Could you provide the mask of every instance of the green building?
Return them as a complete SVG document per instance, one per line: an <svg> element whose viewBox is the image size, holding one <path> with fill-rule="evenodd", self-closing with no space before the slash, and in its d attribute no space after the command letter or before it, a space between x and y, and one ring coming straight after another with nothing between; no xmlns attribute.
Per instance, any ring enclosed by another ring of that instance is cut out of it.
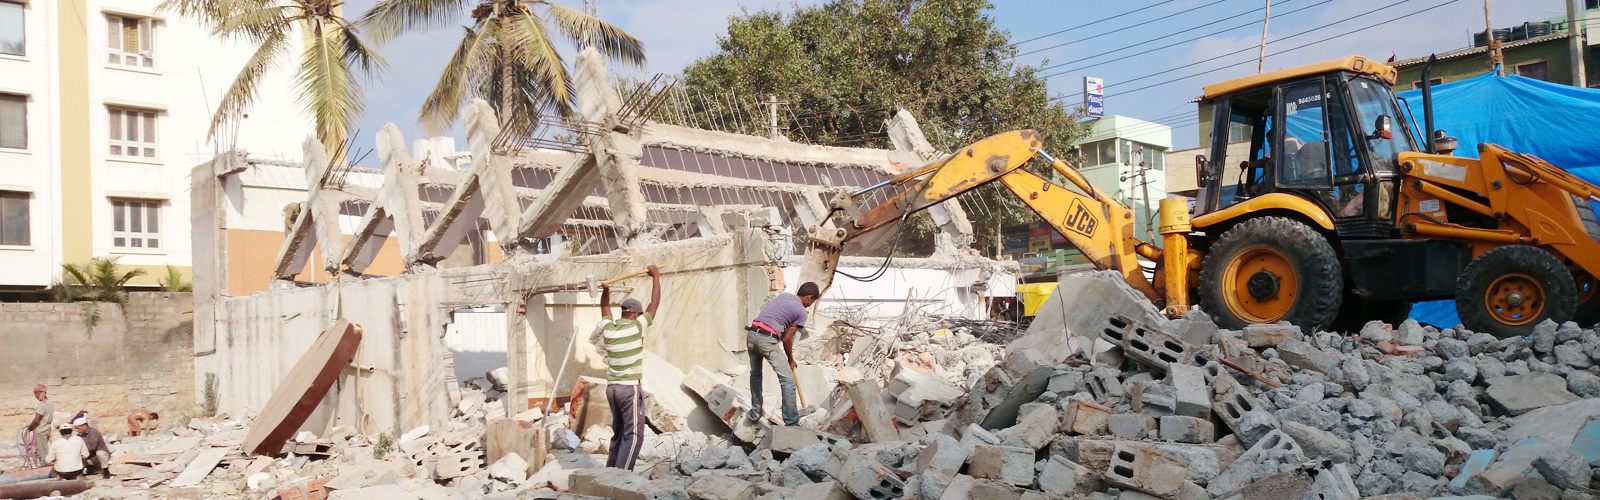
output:
<svg viewBox="0 0 1600 500"><path fill-rule="evenodd" d="M1503 56L1503 69L1506 74L1513 74L1543 81L1589 87L1597 82L1593 71L1589 71L1585 82L1581 85L1574 81L1571 63L1569 37L1573 35L1563 17L1544 23L1528 23L1510 28L1494 30L1504 39L1501 44ZM1432 70L1431 79L1435 85L1463 80L1478 76L1493 70L1486 45L1476 45L1469 48L1436 54L1438 59ZM1428 57L1424 55L1391 63L1399 72L1395 87L1396 92L1421 88L1421 70ZM1594 60L1583 42L1585 67L1594 67ZM1480 32L1475 39L1480 43L1486 43L1484 35ZM1590 11L1588 17L1600 17L1600 11Z"/></svg>

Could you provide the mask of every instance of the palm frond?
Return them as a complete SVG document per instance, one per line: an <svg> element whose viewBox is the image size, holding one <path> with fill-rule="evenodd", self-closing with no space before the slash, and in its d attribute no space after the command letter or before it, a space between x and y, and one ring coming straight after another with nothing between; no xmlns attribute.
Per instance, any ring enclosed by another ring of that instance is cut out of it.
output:
<svg viewBox="0 0 1600 500"><path fill-rule="evenodd" d="M553 45L548 33L538 19L520 8L507 17L506 30L500 37L502 47L511 57L511 66L528 69L529 76L536 78L552 102L562 105L563 111L573 103L575 91L569 87L570 81L563 62Z"/></svg>
<svg viewBox="0 0 1600 500"><path fill-rule="evenodd" d="M645 64L646 59L642 42L620 28L581 11L552 3L542 2L548 9L549 15L555 22L559 29L573 41L581 45L593 45L603 54L616 60L641 67Z"/></svg>
<svg viewBox="0 0 1600 500"><path fill-rule="evenodd" d="M343 143L351 126L363 110L360 87L356 83L349 66L345 64L345 42L341 39L346 35L344 30L329 27L319 36L307 36L297 76L297 88L300 103L313 118L319 138L331 150Z"/></svg>
<svg viewBox="0 0 1600 500"><path fill-rule="evenodd" d="M428 127L431 134L441 133L450 128L460 113L461 106L469 89L476 88L492 58L488 56L492 49L490 40L493 30L492 23L479 23L477 29L463 26L463 38L442 72L439 80L424 102L419 114L419 122Z"/></svg>
<svg viewBox="0 0 1600 500"><path fill-rule="evenodd" d="M375 76L377 69L387 68L388 64L376 51L367 46L353 30L353 27L347 26L340 37L343 42L343 60L346 66L358 68L368 77Z"/></svg>
<svg viewBox="0 0 1600 500"><path fill-rule="evenodd" d="M383 44L404 31L432 28L447 25L455 20L462 7L466 5L468 0L382 0L365 12L357 22L371 33L371 39L378 44Z"/></svg>
<svg viewBox="0 0 1600 500"><path fill-rule="evenodd" d="M214 36L244 38L258 43L270 36L289 30L288 18L291 13L287 6L263 6L259 8L243 9L231 12L217 22L210 33Z"/></svg>
<svg viewBox="0 0 1600 500"><path fill-rule="evenodd" d="M189 17L197 19L207 24L218 24L236 10L246 9L260 2L256 0L165 0L155 8L159 12L167 12L176 14L181 17Z"/></svg>
<svg viewBox="0 0 1600 500"><path fill-rule="evenodd" d="M212 118L207 139L212 140L220 131L228 129L228 125L242 118L259 95L261 83L265 76L273 67L278 59L284 55L289 47L289 32L286 30L277 32L261 41L256 51L241 69L223 96Z"/></svg>

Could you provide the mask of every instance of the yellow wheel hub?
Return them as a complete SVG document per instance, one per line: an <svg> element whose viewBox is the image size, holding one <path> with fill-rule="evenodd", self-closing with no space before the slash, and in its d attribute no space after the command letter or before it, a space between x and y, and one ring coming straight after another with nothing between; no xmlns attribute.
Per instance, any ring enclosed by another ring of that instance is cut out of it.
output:
<svg viewBox="0 0 1600 500"><path fill-rule="evenodd" d="M1280 320L1294 303L1298 284L1298 277L1292 264L1286 256L1276 249L1264 247L1255 247L1246 249L1229 262L1225 270L1223 286L1231 287L1224 292L1229 310L1240 318L1252 323L1272 323Z"/></svg>
<svg viewBox="0 0 1600 500"><path fill-rule="evenodd" d="M1518 273L1501 276L1492 282L1485 292L1485 306L1490 314L1500 323L1513 326L1527 324L1540 317L1545 304L1544 288L1530 276Z"/></svg>

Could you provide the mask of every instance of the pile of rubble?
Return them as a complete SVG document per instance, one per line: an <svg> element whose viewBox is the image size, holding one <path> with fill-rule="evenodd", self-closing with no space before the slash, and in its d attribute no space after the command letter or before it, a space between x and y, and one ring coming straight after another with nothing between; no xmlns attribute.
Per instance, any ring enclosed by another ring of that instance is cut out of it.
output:
<svg viewBox="0 0 1600 500"><path fill-rule="evenodd" d="M611 434L601 380L585 379L569 403L507 415L501 370L462 384L449 423L441 429L418 428L394 438L341 427L322 437L301 433L279 458L243 456L239 448L247 421L199 418L170 436L127 438L115 444L114 479L84 492L100 499L217 496L276 499L600 498L733 500L887 498L1297 499L1422 498L1468 495L1519 498L1593 499L1600 456L1600 335L1573 324L1540 324L1532 338L1504 338L1458 329L1372 323L1353 333L1304 332L1288 324L1251 326L1241 331L1219 329L1200 311L1167 321L1112 274L1069 275L1025 335L1001 344L985 342L952 324L909 315L870 329L839 320L829 331L798 346L806 358L824 360L827 366L802 366L801 387L823 385L797 427L784 427L775 420L776 394L760 412L750 406L744 374L723 374L697 367L685 373L652 356L646 362L648 433L635 470L600 468Z"/></svg>

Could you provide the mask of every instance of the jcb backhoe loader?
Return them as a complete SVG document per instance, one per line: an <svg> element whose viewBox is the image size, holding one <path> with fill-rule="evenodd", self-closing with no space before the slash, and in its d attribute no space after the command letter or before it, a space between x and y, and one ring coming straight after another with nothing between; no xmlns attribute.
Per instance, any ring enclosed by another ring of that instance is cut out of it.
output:
<svg viewBox="0 0 1600 500"><path fill-rule="evenodd" d="M830 209L847 214L842 226L826 221L811 230L801 280L830 286L843 243L987 183L999 181L1060 232L1099 267L1118 271L1128 283L1176 317L1188 309L1192 298L1224 328L1287 321L1303 328L1326 328L1336 322L1353 329L1374 318L1396 323L1408 315L1412 302L1453 298L1465 326L1499 336L1526 335L1542 320L1595 322L1600 316L1595 290L1600 268L1600 226L1595 215L1600 189L1538 158L1490 144L1478 145L1480 160L1450 156L1455 141L1432 129L1431 92L1423 92L1428 130L1420 141L1391 90L1397 70L1357 56L1239 78L1204 87L1200 106L1210 154L1196 158L1200 190L1191 213L1184 198L1162 199L1158 210L1162 247L1138 239L1133 210L1094 187L1072 166L1042 150L1036 131L1005 132L969 145L948 158L868 188L832 198ZM1035 157L1044 160L1074 191L1021 168ZM1148 280L1139 263L1140 257L1156 263L1155 277ZM887 201L860 207L870 197Z"/></svg>

